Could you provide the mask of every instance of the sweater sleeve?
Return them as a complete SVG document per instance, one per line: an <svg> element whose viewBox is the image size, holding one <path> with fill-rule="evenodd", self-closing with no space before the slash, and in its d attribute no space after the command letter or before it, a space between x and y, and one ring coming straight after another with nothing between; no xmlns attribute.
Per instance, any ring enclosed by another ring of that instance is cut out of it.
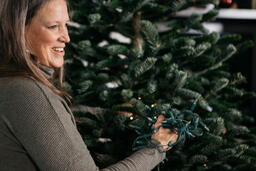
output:
<svg viewBox="0 0 256 171"><path fill-rule="evenodd" d="M15 136L27 152L30 157L40 170L57 171L96 171L100 169L95 164L74 123L73 123L71 115L61 101L46 87L32 80L25 80L20 83L12 84L9 90L15 90L8 93L8 97L5 101L5 106L7 114L3 116L6 123ZM107 168L103 169L105 171L145 171L153 169L156 165L164 159L165 154L159 152L155 149L147 148L134 153L133 155Z"/></svg>

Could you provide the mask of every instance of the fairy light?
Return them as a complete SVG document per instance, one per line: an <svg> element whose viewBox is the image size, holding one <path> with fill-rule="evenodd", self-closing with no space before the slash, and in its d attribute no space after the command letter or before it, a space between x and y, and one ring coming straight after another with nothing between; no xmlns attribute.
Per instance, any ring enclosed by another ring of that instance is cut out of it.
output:
<svg viewBox="0 0 256 171"><path fill-rule="evenodd" d="M151 106L152 108L156 106L156 104L151 104Z"/></svg>

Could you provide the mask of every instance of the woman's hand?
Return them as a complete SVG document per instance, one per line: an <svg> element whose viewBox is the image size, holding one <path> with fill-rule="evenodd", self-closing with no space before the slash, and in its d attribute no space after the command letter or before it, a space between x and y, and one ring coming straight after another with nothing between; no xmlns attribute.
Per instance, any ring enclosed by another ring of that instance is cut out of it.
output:
<svg viewBox="0 0 256 171"><path fill-rule="evenodd" d="M168 144L171 140L172 143L175 143L177 140L178 136L176 132L174 132L167 128L160 127L158 131L151 136L151 139L153 139L159 142L160 142L163 147L164 150L168 150L172 148L168 146ZM163 115L159 115L155 124L154 123L154 127L155 129L159 127L162 123L161 122L166 119L165 118Z"/></svg>

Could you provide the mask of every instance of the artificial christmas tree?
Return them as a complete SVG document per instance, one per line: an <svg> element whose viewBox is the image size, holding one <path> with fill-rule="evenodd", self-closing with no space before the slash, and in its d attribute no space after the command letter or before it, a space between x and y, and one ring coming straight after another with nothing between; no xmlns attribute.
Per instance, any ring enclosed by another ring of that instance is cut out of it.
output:
<svg viewBox="0 0 256 171"><path fill-rule="evenodd" d="M72 43L69 44L66 63L66 88L73 97L73 111L76 116L79 130L95 161L101 168L119 160L132 153L132 148L137 137L150 128L150 122L149 115L153 113L151 121L158 115L170 111L175 119L194 120L188 115L181 116L182 111L188 110L198 116L197 122L206 125L197 128L194 134L203 135L190 139L184 138L167 153L167 162L160 166L162 170L256 170L256 140L254 124L254 120L251 114L247 112L241 112L246 105L247 99L256 95L244 90L241 85L245 82L245 78L239 73L230 73L227 60L252 45L250 41L240 43L240 35L221 35L215 32L209 33L202 23L214 20L218 12L216 8L204 14L194 14L184 20L174 17L177 11L193 6L203 6L210 3L217 6L218 0L199 1L182 0L73 0L70 3L72 20L75 22L70 25L70 32ZM190 121L187 126L193 127ZM194 105L193 111L189 109ZM210 130L204 131L203 127Z"/></svg>

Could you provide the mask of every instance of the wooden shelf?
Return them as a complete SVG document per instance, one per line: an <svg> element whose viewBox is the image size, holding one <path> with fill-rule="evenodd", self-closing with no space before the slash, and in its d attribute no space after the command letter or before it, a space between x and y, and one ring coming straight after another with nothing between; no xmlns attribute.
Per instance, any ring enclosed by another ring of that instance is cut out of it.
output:
<svg viewBox="0 0 256 171"><path fill-rule="evenodd" d="M256 20L256 10L252 9L220 9L218 14L217 19L224 19L241 20ZM176 14L176 17L187 17L191 15L192 14L202 14L206 13L212 9L214 8L212 7L209 7L205 8L192 8L184 10L181 11Z"/></svg>

